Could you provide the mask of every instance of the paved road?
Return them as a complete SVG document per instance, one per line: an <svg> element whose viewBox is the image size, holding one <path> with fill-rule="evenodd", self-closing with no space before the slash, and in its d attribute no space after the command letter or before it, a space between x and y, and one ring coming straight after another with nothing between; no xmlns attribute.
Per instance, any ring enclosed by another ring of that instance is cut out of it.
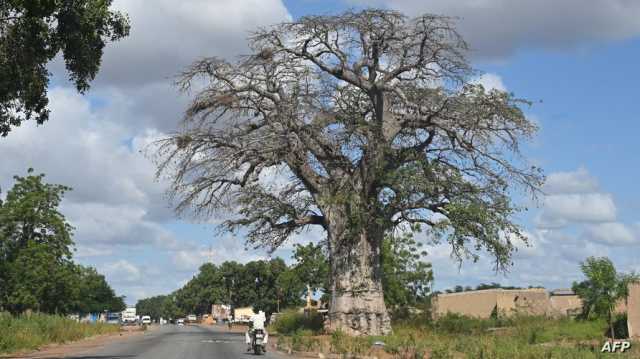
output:
<svg viewBox="0 0 640 359"><path fill-rule="evenodd" d="M82 359L126 359L130 358L143 359L224 359L240 358L249 359L259 358L263 359L281 359L285 357L270 351L266 355L256 356L246 351L246 345L244 341L244 334L227 332L224 327L214 326L187 326L165 325L139 336L133 337L125 341L114 342L94 352L73 356L69 358Z"/></svg>

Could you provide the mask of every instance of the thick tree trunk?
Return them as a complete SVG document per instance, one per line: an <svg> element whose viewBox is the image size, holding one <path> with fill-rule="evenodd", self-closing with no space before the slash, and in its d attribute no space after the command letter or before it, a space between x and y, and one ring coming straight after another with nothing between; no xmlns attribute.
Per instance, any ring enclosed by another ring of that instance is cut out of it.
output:
<svg viewBox="0 0 640 359"><path fill-rule="evenodd" d="M385 307L382 287L380 255L383 233L374 226L353 231L348 228L346 213L340 210L329 213L329 246L331 266L331 291L332 296L326 328L330 331L340 330L350 335L385 335L391 332L390 318Z"/></svg>

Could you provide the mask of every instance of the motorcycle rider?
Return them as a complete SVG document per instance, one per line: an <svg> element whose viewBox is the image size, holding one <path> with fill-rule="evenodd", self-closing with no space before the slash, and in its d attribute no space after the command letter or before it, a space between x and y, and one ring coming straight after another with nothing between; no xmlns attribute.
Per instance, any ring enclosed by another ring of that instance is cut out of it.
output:
<svg viewBox="0 0 640 359"><path fill-rule="evenodd" d="M266 346L268 338L268 335L265 329L266 315L261 309L258 313L253 315L250 319L250 325L249 329L245 334L246 343L248 346L248 350L251 351L252 349L252 337L254 330L261 329L264 333L264 337L263 342Z"/></svg>

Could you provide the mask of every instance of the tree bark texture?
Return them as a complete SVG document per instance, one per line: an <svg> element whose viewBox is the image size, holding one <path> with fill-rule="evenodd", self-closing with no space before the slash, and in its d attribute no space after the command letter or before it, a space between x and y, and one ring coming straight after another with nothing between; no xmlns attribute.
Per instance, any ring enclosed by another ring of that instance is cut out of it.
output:
<svg viewBox="0 0 640 359"><path fill-rule="evenodd" d="M354 231L349 228L346 211L338 210L329 210L328 214L329 230L329 246L331 262L331 290L332 298L328 318L325 324L325 328L330 331L340 330L350 335L385 335L391 333L391 322L385 305L382 285L381 260L380 256L382 240L384 233L373 225L369 225Z"/></svg>

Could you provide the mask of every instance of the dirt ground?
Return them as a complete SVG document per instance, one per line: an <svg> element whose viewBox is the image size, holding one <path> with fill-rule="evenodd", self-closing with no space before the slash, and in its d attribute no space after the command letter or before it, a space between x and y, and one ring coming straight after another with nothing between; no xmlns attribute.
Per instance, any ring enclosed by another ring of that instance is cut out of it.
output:
<svg viewBox="0 0 640 359"><path fill-rule="evenodd" d="M145 332L138 327L129 326L131 327L123 327L119 333L105 334L92 337L73 342L61 344L54 344L48 345L35 351L15 353L8 355L0 355L0 359L21 359L32 358L36 359L55 358L77 355L94 350L114 341L125 340L133 336L141 335ZM153 330L153 325L147 330Z"/></svg>

